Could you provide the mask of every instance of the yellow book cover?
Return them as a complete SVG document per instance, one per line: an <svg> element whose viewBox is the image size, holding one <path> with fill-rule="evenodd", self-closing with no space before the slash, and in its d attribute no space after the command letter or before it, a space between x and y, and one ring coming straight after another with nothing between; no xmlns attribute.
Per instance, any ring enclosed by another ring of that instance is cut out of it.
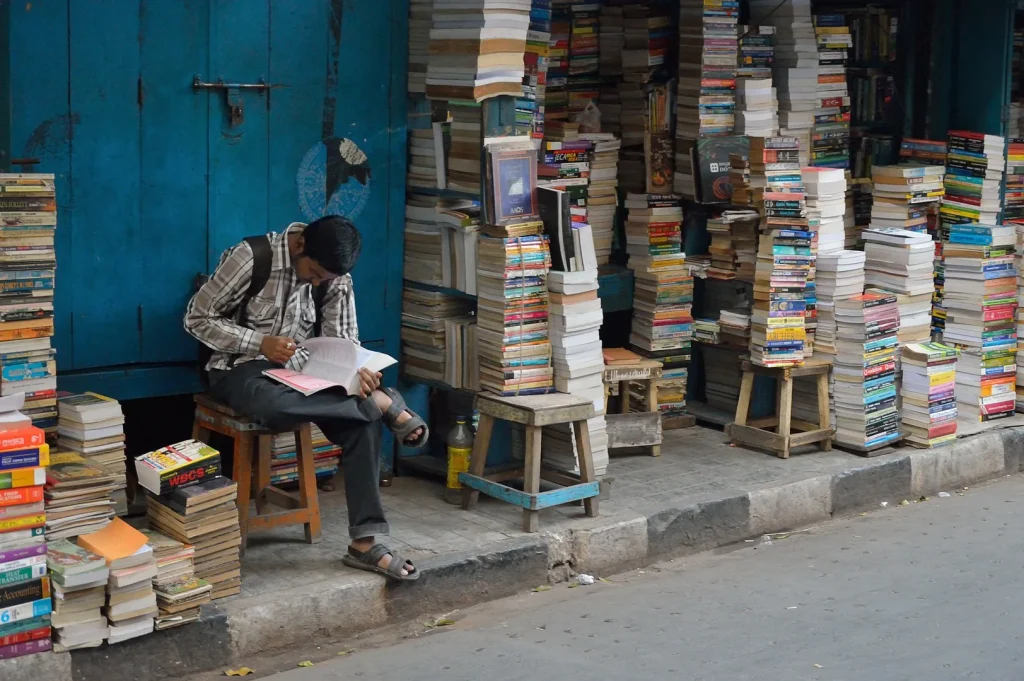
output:
<svg viewBox="0 0 1024 681"><path fill-rule="evenodd" d="M779 329L769 329L766 333L766 342L783 341L787 341L806 340L806 334L805 329L801 328L783 328Z"/></svg>
<svg viewBox="0 0 1024 681"><path fill-rule="evenodd" d="M929 378L929 385L932 387L953 381L955 380L955 369L954 371L950 371L932 375Z"/></svg>
<svg viewBox="0 0 1024 681"><path fill-rule="evenodd" d="M45 525L46 514L35 514L10 518L0 518L0 532L4 532L41 527Z"/></svg>
<svg viewBox="0 0 1024 681"><path fill-rule="evenodd" d="M46 474L46 468L42 467L34 467L4 471L0 471L0 490L37 486L45 484Z"/></svg>

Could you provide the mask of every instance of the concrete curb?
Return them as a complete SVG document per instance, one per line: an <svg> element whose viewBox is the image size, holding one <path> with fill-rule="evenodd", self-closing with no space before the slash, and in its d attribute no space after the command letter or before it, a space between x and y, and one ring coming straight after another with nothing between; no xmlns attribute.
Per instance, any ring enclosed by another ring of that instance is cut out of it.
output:
<svg viewBox="0 0 1024 681"><path fill-rule="evenodd" d="M332 639L429 614L436 614L512 595L546 582L562 582L583 571L599 575L646 565L664 558L703 551L772 532L781 532L822 522L831 517L929 495L1020 471L1024 462L1024 428L1006 428L967 438L939 450L905 450L873 459L858 460L854 467L834 474L792 481L769 488L689 505L585 520L573 529L526 536L483 547L476 552L444 555L421 562L422 577L415 583L387 585L373 575L310 592L300 589L274 595L274 601L258 600L231 603L229 608L205 608L202 623L114 646L62 655L45 654L0 662L0 679L7 681L114 681L139 678L141 668L147 681L179 678L183 675L225 668L252 656L306 643L312 638Z"/></svg>

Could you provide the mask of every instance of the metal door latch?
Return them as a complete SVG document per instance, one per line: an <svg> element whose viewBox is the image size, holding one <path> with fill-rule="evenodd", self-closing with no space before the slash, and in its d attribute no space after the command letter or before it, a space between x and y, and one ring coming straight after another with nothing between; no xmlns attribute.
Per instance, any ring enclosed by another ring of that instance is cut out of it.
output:
<svg viewBox="0 0 1024 681"><path fill-rule="evenodd" d="M228 83L219 78L216 82L204 82L200 75L195 75L192 84L193 91L197 93L203 90L223 90L228 108L229 122L231 126L238 126L244 121L244 104L240 94L244 90L253 90L262 96L265 91L269 90L271 86L261 78L257 83Z"/></svg>

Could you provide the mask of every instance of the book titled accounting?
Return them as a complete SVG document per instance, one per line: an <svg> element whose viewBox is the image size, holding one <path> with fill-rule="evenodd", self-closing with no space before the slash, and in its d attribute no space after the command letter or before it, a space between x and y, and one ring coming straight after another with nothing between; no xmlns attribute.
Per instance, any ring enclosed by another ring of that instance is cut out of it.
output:
<svg viewBox="0 0 1024 681"><path fill-rule="evenodd" d="M136 468L139 484L149 491L156 495L166 494L175 489L198 483L203 480L220 475L221 471L220 453L215 449L197 440L186 440L145 454L136 458Z"/></svg>
<svg viewBox="0 0 1024 681"><path fill-rule="evenodd" d="M308 359L300 372L284 369L274 369L263 371L264 375L308 396L329 388L343 387L349 395L358 395L360 391L359 370L364 369L374 372L379 372L396 363L395 359L386 354L372 351L362 347L347 339L335 338L314 338L303 342L302 346L308 353Z"/></svg>

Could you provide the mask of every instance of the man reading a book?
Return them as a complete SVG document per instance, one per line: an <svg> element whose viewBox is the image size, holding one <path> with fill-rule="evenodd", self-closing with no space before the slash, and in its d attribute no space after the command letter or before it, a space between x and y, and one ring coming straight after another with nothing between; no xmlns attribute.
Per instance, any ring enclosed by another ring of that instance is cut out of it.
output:
<svg viewBox="0 0 1024 681"><path fill-rule="evenodd" d="M360 369L360 394L349 395L341 388L324 390L307 396L263 375L264 370L280 367L300 371L308 356L301 344L320 326L319 336L345 338L358 343L358 329L351 271L361 250L361 237L353 224L341 216L328 216L308 224L292 223L284 233L268 233L269 254L261 241L246 240L225 252L214 274L189 301L184 323L187 331L214 352L207 366L212 397L273 429L286 430L305 422L314 422L331 442L342 448L351 541L345 565L382 574L391 579L408 580L420 576L413 564L375 541L375 536L389 532L379 492L381 421L408 446L424 446L429 433L423 419L406 408L403 398L395 389L380 386L381 374ZM256 293L249 290L254 278L267 283Z"/></svg>

